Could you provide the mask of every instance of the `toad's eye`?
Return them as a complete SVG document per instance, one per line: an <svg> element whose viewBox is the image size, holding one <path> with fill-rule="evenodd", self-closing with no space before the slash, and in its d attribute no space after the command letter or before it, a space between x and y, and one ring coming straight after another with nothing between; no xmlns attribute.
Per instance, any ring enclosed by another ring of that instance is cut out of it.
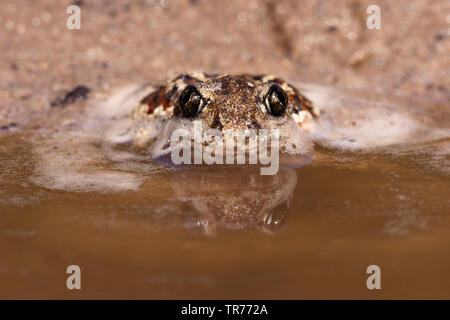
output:
<svg viewBox="0 0 450 320"><path fill-rule="evenodd" d="M273 85L270 89L266 97L265 102L266 107L268 112L273 115L278 117L283 115L286 109L288 101L287 95L281 87L277 85Z"/></svg>
<svg viewBox="0 0 450 320"><path fill-rule="evenodd" d="M199 114L202 110L204 103L202 97L197 89L194 86L190 85L184 89L179 98L179 111L183 117L189 118L193 118Z"/></svg>

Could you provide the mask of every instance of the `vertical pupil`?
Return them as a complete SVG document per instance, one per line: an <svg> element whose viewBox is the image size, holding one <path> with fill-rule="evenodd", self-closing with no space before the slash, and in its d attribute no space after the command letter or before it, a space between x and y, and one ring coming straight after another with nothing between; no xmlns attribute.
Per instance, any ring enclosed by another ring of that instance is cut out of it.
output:
<svg viewBox="0 0 450 320"><path fill-rule="evenodd" d="M182 99L182 102L184 105L188 103L191 99L191 97L194 93L194 89L192 87L188 87L184 92Z"/></svg>
<svg viewBox="0 0 450 320"><path fill-rule="evenodd" d="M183 116L188 117L194 117L196 116L198 112L198 108L200 104L201 98L196 88L192 86L188 86L183 92L180 98L180 103L182 110L181 109Z"/></svg>
<svg viewBox="0 0 450 320"><path fill-rule="evenodd" d="M281 90L277 88L276 92L277 98L281 103L283 105L284 105L286 101L285 99L285 95L280 91Z"/></svg>
<svg viewBox="0 0 450 320"><path fill-rule="evenodd" d="M284 111L286 106L287 100L286 96L281 88L277 86L273 86L269 95L269 101L270 105L271 113L276 116L280 116L282 115Z"/></svg>

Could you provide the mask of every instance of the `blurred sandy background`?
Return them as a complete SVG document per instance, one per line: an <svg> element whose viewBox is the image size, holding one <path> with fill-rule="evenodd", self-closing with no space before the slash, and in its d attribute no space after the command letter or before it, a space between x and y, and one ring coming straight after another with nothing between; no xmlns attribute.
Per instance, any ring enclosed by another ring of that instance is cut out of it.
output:
<svg viewBox="0 0 450 320"><path fill-rule="evenodd" d="M92 88L92 94L107 92L117 86L153 80L163 80L181 72L200 70L208 72L249 73L275 73L289 80L319 83L396 95L449 106L450 43L450 2L430 0L377 1L265 0L261 1L251 0L218 1L208 0L136 0L118 1L96 0L64 1L0 0L0 125L5 126L13 122L20 126L50 108L50 101L79 84ZM68 30L66 26L67 6L74 3L81 7L81 30ZM377 4L381 9L381 30L368 30L366 26L367 6Z"/></svg>

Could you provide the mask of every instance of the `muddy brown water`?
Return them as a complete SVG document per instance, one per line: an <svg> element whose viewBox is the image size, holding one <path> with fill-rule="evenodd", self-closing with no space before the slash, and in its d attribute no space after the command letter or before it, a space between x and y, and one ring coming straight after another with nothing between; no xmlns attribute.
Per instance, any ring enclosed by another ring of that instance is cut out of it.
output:
<svg viewBox="0 0 450 320"><path fill-rule="evenodd" d="M18 134L0 136L0 222L0 298L199 298L241 299L358 298L450 298L450 227L449 176L417 163L417 154L397 157L386 154L347 153L318 148L314 162L297 169L281 168L277 175L263 177L247 168L159 170L143 183L137 191L127 191L111 194L59 191L36 186L31 179L35 165L28 141ZM366 268L373 263L381 267L382 290L369 291L366 286ZM82 289L70 291L66 288L66 267L73 264L81 266Z"/></svg>

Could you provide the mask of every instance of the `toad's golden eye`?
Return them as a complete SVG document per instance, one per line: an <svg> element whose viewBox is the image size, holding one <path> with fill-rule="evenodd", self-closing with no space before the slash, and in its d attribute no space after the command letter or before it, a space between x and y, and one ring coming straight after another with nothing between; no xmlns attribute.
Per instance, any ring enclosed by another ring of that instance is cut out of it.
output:
<svg viewBox="0 0 450 320"><path fill-rule="evenodd" d="M266 97L265 102L266 108L269 113L277 117L282 116L284 113L286 109L288 103L288 99L286 94L282 88L278 85L273 85L270 89Z"/></svg>
<svg viewBox="0 0 450 320"><path fill-rule="evenodd" d="M193 118L199 114L203 108L204 102L198 90L194 86L190 85L184 89L179 98L178 104L179 112L183 117L188 118Z"/></svg>

